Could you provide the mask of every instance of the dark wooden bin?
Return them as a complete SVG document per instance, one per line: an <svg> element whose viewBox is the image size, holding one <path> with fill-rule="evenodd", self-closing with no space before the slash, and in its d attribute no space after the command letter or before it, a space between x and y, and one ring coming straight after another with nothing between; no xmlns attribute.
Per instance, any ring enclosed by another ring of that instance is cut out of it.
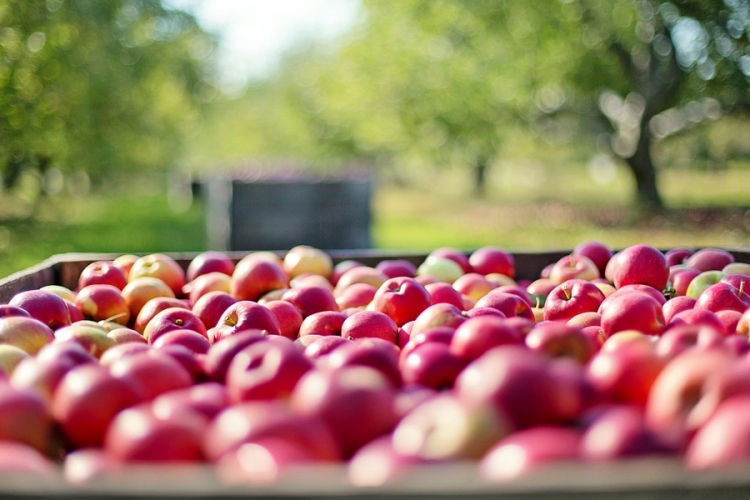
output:
<svg viewBox="0 0 750 500"><path fill-rule="evenodd" d="M234 499L238 498L297 499L451 499L599 499L703 499L750 498L750 465L702 473L686 472L679 459L637 459L607 464L564 463L550 466L518 480L496 484L479 481L476 464L464 463L427 466L413 469L391 484L369 488L357 487L348 483L344 466L302 468L282 481L268 485L228 486L220 483L207 466L143 466L131 467L118 476L83 487L72 486L60 480L41 481L16 475L0 475L0 498L51 499L93 498L122 499L166 498L173 499ZM115 254L59 254L35 266L0 280L0 303L5 303L17 292L52 284L75 288L80 270L93 261L114 259ZM335 262L353 258L371 266L386 258L405 258L418 265L427 254L418 252L368 250L329 251ZM569 249L545 252L514 252L518 278L534 279L545 265L567 254ZM750 248L727 248L739 262L750 262ZM172 254L185 268L195 254ZM246 252L227 252L238 261Z"/></svg>

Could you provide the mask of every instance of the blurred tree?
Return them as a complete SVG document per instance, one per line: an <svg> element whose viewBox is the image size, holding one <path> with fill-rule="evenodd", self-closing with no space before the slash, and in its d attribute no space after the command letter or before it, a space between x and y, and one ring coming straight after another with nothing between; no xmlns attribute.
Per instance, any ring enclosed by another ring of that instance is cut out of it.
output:
<svg viewBox="0 0 750 500"><path fill-rule="evenodd" d="M325 145L337 154L394 160L402 166L412 162L471 165L476 193L483 193L488 165L499 157L505 128L518 123L535 126L573 110L582 123L598 126L598 144L623 160L634 176L637 203L644 208L662 207L652 153L654 141L678 132L690 124L748 108L750 75L750 0L677 0L663 3L655 0L571 0L518 2L486 0L400 0L396 2L364 1L365 15L341 49L332 53L321 52L299 61L292 71L299 88L299 97Z"/></svg>
<svg viewBox="0 0 750 500"><path fill-rule="evenodd" d="M200 105L212 97L210 57L215 47L215 40L200 29L191 15L163 7L159 0L0 0L0 173L6 187L14 186L23 171L35 170L41 173L54 166L62 171L85 171L94 182L112 171L166 167L175 163L185 138L196 132L201 122Z"/></svg>

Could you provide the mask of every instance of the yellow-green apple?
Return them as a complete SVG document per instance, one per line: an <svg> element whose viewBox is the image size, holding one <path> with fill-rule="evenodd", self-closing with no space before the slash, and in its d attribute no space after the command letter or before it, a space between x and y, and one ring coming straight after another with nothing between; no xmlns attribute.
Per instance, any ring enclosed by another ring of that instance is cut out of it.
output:
<svg viewBox="0 0 750 500"><path fill-rule="evenodd" d="M336 301L339 307L342 311L346 309L355 308L365 308L372 300L378 288L368 283L354 283L336 294Z"/></svg>
<svg viewBox="0 0 750 500"><path fill-rule="evenodd" d="M33 290L23 291L15 294L8 303L9 305L19 307L27 311L31 317L40 321L53 330L71 324L70 316L64 300L53 292L38 290Z"/></svg>
<svg viewBox="0 0 750 500"><path fill-rule="evenodd" d="M121 293L121 290L112 285L106 284L91 284L83 287L77 292L75 303L76 307L83 313L84 318L96 321L112 321L121 325L128 325L130 318L130 310L128 305Z"/></svg>
<svg viewBox="0 0 750 500"><path fill-rule="evenodd" d="M191 386L193 382L191 374L174 358L160 350L152 349L121 357L109 366L109 372L113 377L126 381L137 389L144 401L151 400L157 396L166 392Z"/></svg>
<svg viewBox="0 0 750 500"><path fill-rule="evenodd" d="M446 257L429 256L417 267L416 275L421 276L430 276L436 279L437 281L451 284L457 279L465 273L460 265L453 260Z"/></svg>
<svg viewBox="0 0 750 500"><path fill-rule="evenodd" d="M92 447L101 446L106 431L113 417L124 409L142 401L142 396L138 388L130 381L112 376L107 369L97 364L89 363L74 367L63 377L54 393L51 409L52 415L59 426L66 440L75 447Z"/></svg>
<svg viewBox="0 0 750 500"><path fill-rule="evenodd" d="M464 274L472 272L472 268L467 253L459 249L450 247L440 247L431 251L428 255L428 257L432 256L451 259L461 267Z"/></svg>
<svg viewBox="0 0 750 500"><path fill-rule="evenodd" d="M139 256L130 254L124 254L116 257L113 261L116 267L120 268L127 277L129 277L130 270L135 262L139 259Z"/></svg>
<svg viewBox="0 0 750 500"><path fill-rule="evenodd" d="M750 457L750 395L745 394L731 398L723 402L707 422L698 430L686 449L684 462L688 470L697 470L716 469L746 463Z"/></svg>
<svg viewBox="0 0 750 500"><path fill-rule="evenodd" d="M317 366L335 370L352 366L365 366L375 369L388 378L395 387L400 387L402 383L402 373L399 367L399 349L392 343L376 338L369 338L356 341L351 341L328 347L334 347L321 360ZM305 351L306 356L313 359L306 351L312 346L308 346ZM318 358L321 358L320 351L318 349Z"/></svg>
<svg viewBox="0 0 750 500"><path fill-rule="evenodd" d="M171 307L163 310L156 314L147 324L142 334L151 345L163 334L173 330L186 329L193 330L208 339L207 329L200 319L190 309L181 307Z"/></svg>
<svg viewBox="0 0 750 500"><path fill-rule="evenodd" d="M469 256L469 263L473 272L485 275L496 273L504 275L514 279L515 277L515 259L511 253L498 247L490 246L484 246L473 251Z"/></svg>
<svg viewBox="0 0 750 500"><path fill-rule="evenodd" d="M375 265L375 269L382 272L384 274L389 278L402 276L413 277L417 275L417 268L411 261L404 259L383 259Z"/></svg>
<svg viewBox="0 0 750 500"><path fill-rule="evenodd" d="M78 281L78 288L81 289L89 285L96 284L105 284L113 286L119 290L121 290L127 285L128 277L123 270L112 261L95 261L86 266L80 273Z"/></svg>
<svg viewBox="0 0 750 500"><path fill-rule="evenodd" d="M285 399L289 397L300 379L314 367L312 361L308 358L290 342L286 344L264 341L266 342L256 342L245 347L235 355L226 372L226 383L231 399L235 402L257 400Z"/></svg>
<svg viewBox="0 0 750 500"><path fill-rule="evenodd" d="M606 298L599 288L589 281L583 279L573 278L565 281L550 291L545 301L543 309L544 313L543 318L548 321L562 320L566 321L579 314L589 312L596 312L601 304Z"/></svg>
<svg viewBox="0 0 750 500"><path fill-rule="evenodd" d="M147 341L140 333L133 329L126 327L121 327L113 329L107 332L107 336L113 339L118 344L134 342L143 344L147 344Z"/></svg>
<svg viewBox="0 0 750 500"><path fill-rule="evenodd" d="M656 432L649 428L645 420L643 408L631 405L613 405L604 409L596 414L585 430L580 443L581 458L590 462L610 462L620 459L650 456L676 455L678 451L675 447Z"/></svg>
<svg viewBox="0 0 750 500"><path fill-rule="evenodd" d="M683 265L687 259L694 253L693 249L682 247L678 247L669 249L665 253L665 257L667 260L669 266Z"/></svg>
<svg viewBox="0 0 750 500"><path fill-rule="evenodd" d="M512 431L512 426L507 417L490 405L476 406L468 405L453 394L445 392L431 398L416 407L401 420L393 433L393 447L398 453L409 456L415 456L428 461L476 460L485 455L492 445Z"/></svg>
<svg viewBox="0 0 750 500"><path fill-rule="evenodd" d="M595 263L586 256L570 254L562 257L556 261L550 271L549 279L555 283L560 284L572 279L577 279L589 281L600 278L601 275Z"/></svg>
<svg viewBox="0 0 750 500"><path fill-rule="evenodd" d="M231 277L221 272L212 272L200 275L194 280L187 283L183 288L183 293L188 297L188 301L190 305L194 304L202 296L211 291L222 291L227 293L231 293Z"/></svg>
<svg viewBox="0 0 750 500"><path fill-rule="evenodd" d="M579 328L570 326L558 321L546 321L538 324L528 332L524 340L526 345L530 350L539 352L554 358L563 356L571 358L584 366L591 359L597 351L598 347L594 339L585 333Z"/></svg>
<svg viewBox="0 0 750 500"><path fill-rule="evenodd" d="M277 261L257 257L253 252L243 258L238 262L231 280L230 293L239 300L249 300L256 301L269 292L289 288L289 277L282 264Z"/></svg>
<svg viewBox="0 0 750 500"><path fill-rule="evenodd" d="M224 339L244 330L261 330L266 332L271 335L281 335L280 327L275 315L266 307L253 301L241 300L229 306L224 312L214 328L211 331L212 336L208 339L213 343L217 343Z"/></svg>
<svg viewBox="0 0 750 500"><path fill-rule="evenodd" d="M424 285L430 295L432 304L443 303L451 304L458 308L463 310L464 304L464 300L462 294L459 292L452 286L448 283L444 282L438 282Z"/></svg>
<svg viewBox="0 0 750 500"><path fill-rule="evenodd" d="M0 344L8 344L18 347L31 355L37 354L40 349L54 340L55 336L51 328L40 321L31 317L17 316L5 316L0 319Z"/></svg>
<svg viewBox="0 0 750 500"><path fill-rule="evenodd" d="M398 326L416 319L419 314L432 304L429 293L424 286L413 278L405 277L389 278L379 287L369 307L367 308L384 313L393 319Z"/></svg>
<svg viewBox="0 0 750 500"><path fill-rule="evenodd" d="M16 368L23 360L32 358L32 355L28 353L19 347L9 344L0 344L0 372L9 377L11 376Z"/></svg>
<svg viewBox="0 0 750 500"><path fill-rule="evenodd" d="M696 299L690 297L684 296L676 296L666 301L662 306L662 310L666 324L670 323L673 316L682 311L692 309L696 303Z"/></svg>
<svg viewBox="0 0 750 500"><path fill-rule="evenodd" d="M630 284L641 284L648 285L660 291L665 289L669 278L669 269L664 254L655 247L644 244L637 244L628 247L616 253L609 261L605 274L608 279L617 288Z"/></svg>
<svg viewBox="0 0 750 500"><path fill-rule="evenodd" d="M710 286L701 292L694 307L697 309L703 309L715 312L722 310L734 310L741 313L750 307L750 296L744 289L744 282L741 283L739 288L727 282L721 281Z"/></svg>
<svg viewBox="0 0 750 500"><path fill-rule="evenodd" d="M165 418L159 416L149 404L143 404L123 410L115 416L106 432L103 447L107 454L122 462L129 463L197 463L203 460L202 445L202 435L207 426L207 420L195 412L187 411Z"/></svg>
<svg viewBox="0 0 750 500"><path fill-rule="evenodd" d="M235 269L235 263L226 253L210 250L199 253L191 260L186 270L186 282L194 281L199 276L214 272L218 272L231 277Z"/></svg>
<svg viewBox="0 0 750 500"><path fill-rule="evenodd" d="M297 308L288 301L280 300L273 300L262 304L266 307L274 314L278 322L281 335L292 340L297 339L300 333L300 328L303 321L303 317Z"/></svg>
<svg viewBox="0 0 750 500"><path fill-rule="evenodd" d="M581 242L574 247L572 254L576 256L584 256L591 260L596 266L601 276L604 276L605 271L607 264L615 252L607 245L599 241L591 240L589 241Z"/></svg>
<svg viewBox="0 0 750 500"><path fill-rule="evenodd" d="M322 420L335 436L344 457L348 459L361 447L372 440L392 431L398 420L395 408L396 391L388 379L378 371L364 366L342 368L337 370L310 370L300 380L296 386L291 398L291 406L294 413L302 418L316 418Z"/></svg>
<svg viewBox="0 0 750 500"><path fill-rule="evenodd" d="M498 286L496 283L490 282L484 275L477 273L472 272L462 275L453 282L453 287L462 294L470 297L476 302L490 291Z"/></svg>
<svg viewBox="0 0 750 500"><path fill-rule="evenodd" d="M660 335L666 327L661 304L649 294L639 291L632 291L616 296L612 295L603 302L598 311L601 315L601 326L605 339L617 332L627 330L636 330L648 335Z"/></svg>
<svg viewBox="0 0 750 500"><path fill-rule="evenodd" d="M365 283L373 286L376 288L380 287L385 281L389 279L387 275L378 269L371 267L362 265L351 268L343 273L337 282L334 291L335 295L339 295L350 286L357 283Z"/></svg>
<svg viewBox="0 0 750 500"><path fill-rule="evenodd" d="M696 251L685 260L685 264L689 267L697 269L701 272L715 270L719 271L729 264L735 262L734 256L727 250L716 248L704 248Z"/></svg>
<svg viewBox="0 0 750 500"><path fill-rule="evenodd" d="M225 338L219 342L214 342L206 355L203 365L205 371L209 379L220 383L224 383L227 369L232 360L237 353L245 347L255 342L267 340L268 336L266 330L250 329L239 331Z"/></svg>
<svg viewBox="0 0 750 500"><path fill-rule="evenodd" d="M503 345L492 348L466 366L456 379L455 390L460 399L473 407L487 405L491 405L495 410L508 416L511 427L515 429L527 428L539 425L571 422L578 416L582 407L582 397L580 389L557 377L550 368L550 358L519 345Z"/></svg>
<svg viewBox="0 0 750 500"><path fill-rule="evenodd" d="M599 391L609 396L613 401L635 405L644 406L648 400L652 385L668 361L657 354L655 346L652 342L636 341L631 340L620 343L616 348L603 348L591 359L586 368L586 376L588 381ZM606 341L603 347L607 345Z"/></svg>
<svg viewBox="0 0 750 500"><path fill-rule="evenodd" d="M489 307L495 308L504 314L506 318L521 317L534 321L534 317L532 309L533 306L529 304L530 299L525 300L517 294L500 291L496 289L487 294L478 301L475 306L476 308Z"/></svg>
<svg viewBox="0 0 750 500"><path fill-rule="evenodd" d="M332 275L333 269L333 263L331 257L323 250L307 245L299 245L290 249L285 255L283 261L283 266L290 278L306 273L317 274L328 278Z"/></svg>
<svg viewBox="0 0 750 500"><path fill-rule="evenodd" d="M167 255L158 253L141 256L133 265L130 270L128 277L129 282L141 277L151 277L160 279L169 286L175 296L181 296L183 288L186 282L185 272L175 259Z"/></svg>
<svg viewBox="0 0 750 500"><path fill-rule="evenodd" d="M356 260L350 259L345 259L335 264L333 270L330 280L331 284L335 287L337 286L339 280L344 273L350 269L357 267L364 266L364 264Z"/></svg>
<svg viewBox="0 0 750 500"><path fill-rule="evenodd" d="M450 344L439 342L424 342L411 349L401 360L400 365L404 386L420 386L432 388L438 390L444 390L452 388L458 375L465 367L467 362L452 352Z"/></svg>
<svg viewBox="0 0 750 500"><path fill-rule="evenodd" d="M304 286L296 288L291 288L284 293L280 298L293 304L300 312L304 319L314 313L324 311L338 311L340 310L332 291L327 288L320 286Z"/></svg>
<svg viewBox="0 0 750 500"><path fill-rule="evenodd" d="M217 324L223 313L232 305L239 301L229 293L218 291L213 292L209 292L197 300L193 305L191 309L194 314L203 322L204 326L208 329L214 328Z"/></svg>
<svg viewBox="0 0 750 500"><path fill-rule="evenodd" d="M750 263L742 262L733 262L726 265L721 271L728 275L734 274L746 276L750 276Z"/></svg>
<svg viewBox="0 0 750 500"><path fill-rule="evenodd" d="M54 332L55 342L67 342L71 341L79 344L89 353L94 357L98 359L110 348L117 345L116 341L108 336L107 332L104 328L97 325L86 322L80 322L59 329Z"/></svg>
<svg viewBox="0 0 750 500"><path fill-rule="evenodd" d="M143 276L134 279L129 282L122 291L122 295L125 299L130 310L131 318L137 318L141 310L147 302L156 297L164 297L175 298L175 293L165 282L158 278L147 276Z"/></svg>
<svg viewBox="0 0 750 500"><path fill-rule="evenodd" d="M511 344L517 345L522 343L522 339L518 331L501 318L490 315L471 318L457 326L450 342L451 351L458 357L467 361L473 361L492 348L502 345Z"/></svg>
<svg viewBox="0 0 750 500"><path fill-rule="evenodd" d="M6 384L0 384L0 441L12 441L22 443L46 454L54 453L52 442L53 420L44 399L34 391L16 388Z"/></svg>
<svg viewBox="0 0 750 500"><path fill-rule="evenodd" d="M205 354L211 346L207 337L191 329L179 329L166 332L158 336L152 344L154 348L158 349L166 345L175 344L184 346L192 352L200 354Z"/></svg>
<svg viewBox="0 0 750 500"><path fill-rule="evenodd" d="M41 290L53 293L57 295L66 300L73 302L75 301L76 292L64 286L60 285L46 285L39 288Z"/></svg>
<svg viewBox="0 0 750 500"><path fill-rule="evenodd" d="M582 438L582 432L578 429L566 426L546 425L518 431L510 434L500 439L483 455L479 464L479 472L483 480L493 482L503 482L520 478L551 464L580 461L579 449Z"/></svg>
<svg viewBox="0 0 750 500"><path fill-rule="evenodd" d="M337 311L320 311L305 317L300 325L298 332L298 336L313 335L336 335L340 336L342 325L347 318L347 316L341 312Z"/></svg>

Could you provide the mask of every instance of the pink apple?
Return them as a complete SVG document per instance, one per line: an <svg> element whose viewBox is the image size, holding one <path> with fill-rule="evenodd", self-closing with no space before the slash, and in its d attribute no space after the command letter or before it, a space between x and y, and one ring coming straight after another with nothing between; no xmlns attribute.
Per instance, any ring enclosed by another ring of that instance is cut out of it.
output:
<svg viewBox="0 0 750 500"><path fill-rule="evenodd" d="M43 453L50 453L54 452L52 444L53 421L44 399L34 391L11 387L9 384L1 384L0 389L0 441L15 441L30 446Z"/></svg>
<svg viewBox="0 0 750 500"><path fill-rule="evenodd" d="M207 329L200 319L189 308L176 307L172 307L163 310L155 315L146 325L143 332L143 336L148 342L152 344L164 333L175 330L188 329L196 332L208 339Z"/></svg>
<svg viewBox="0 0 750 500"><path fill-rule="evenodd" d="M570 254L562 257L554 264L550 271L549 279L555 283L560 284L572 279L578 279L587 281L591 281L600 277L601 275L595 263L586 256Z"/></svg>
<svg viewBox="0 0 750 500"><path fill-rule="evenodd" d="M685 453L685 465L690 470L697 470L714 469L747 462L750 455L750 402L750 395L743 395L728 400L722 403L711 417L696 433Z"/></svg>
<svg viewBox="0 0 750 500"><path fill-rule="evenodd" d="M643 244L637 244L628 247L616 253L609 261L606 274L616 288L631 284L641 284L648 285L660 291L666 287L669 276L669 269L664 254L659 250L651 246Z"/></svg>
<svg viewBox="0 0 750 500"><path fill-rule="evenodd" d="M372 309L387 314L399 326L416 319L419 314L431 305L431 299L427 289L413 278L405 277L389 278L380 286L373 299L371 305Z"/></svg>
<svg viewBox="0 0 750 500"><path fill-rule="evenodd" d="M179 308L190 309L187 303L183 300L172 297L154 297L146 302L141 309L137 317L134 318L133 328L140 333L143 333L147 324L159 313L165 309L177 307Z"/></svg>
<svg viewBox="0 0 750 500"><path fill-rule="evenodd" d="M478 273L471 272L463 275L454 281L452 286L463 295L471 297L475 302L499 285L490 281L483 275Z"/></svg>
<svg viewBox="0 0 750 500"><path fill-rule="evenodd" d="M320 336L304 347L303 352L307 357L313 360L317 360L330 354L336 349L352 342L351 340L338 336Z"/></svg>
<svg viewBox="0 0 750 500"><path fill-rule="evenodd" d="M694 250L689 248L678 247L668 250L665 254L669 267L677 265L684 264L687 259L694 253Z"/></svg>
<svg viewBox="0 0 750 500"><path fill-rule="evenodd" d="M494 347L507 344L518 345L522 344L522 339L518 331L501 318L488 315L470 318L457 327L450 341L450 350L458 357L467 361L473 361Z"/></svg>
<svg viewBox="0 0 750 500"><path fill-rule="evenodd" d="M685 260L685 264L689 267L697 269L701 272L715 270L720 271L727 265L735 261L734 256L727 250L716 248L704 248L696 251Z"/></svg>
<svg viewBox="0 0 750 500"><path fill-rule="evenodd" d="M591 260L596 266L601 276L604 276L605 271L607 264L615 252L607 245L601 242L592 240L580 243L574 247L572 254L576 256L584 256Z"/></svg>
<svg viewBox="0 0 750 500"><path fill-rule="evenodd" d="M115 287L121 291L127 285L128 279L126 274L112 261L95 261L88 265L81 271L78 281L78 288L81 289L88 285L97 284L107 284Z"/></svg>
<svg viewBox="0 0 750 500"><path fill-rule="evenodd" d="M532 308L528 301L515 294L499 291L497 289L490 292L479 300L475 306L476 308L489 307L495 308L504 314L507 318L520 317L533 321L534 319Z"/></svg>
<svg viewBox="0 0 750 500"><path fill-rule="evenodd" d="M207 293L214 291L221 291L227 293L231 293L231 277L221 272L210 272L199 276L194 280L187 283L183 288L183 292L188 298L188 303L191 305L196 303L199 298Z"/></svg>
<svg viewBox="0 0 750 500"><path fill-rule="evenodd" d="M581 458L593 462L605 462L628 458L651 456L663 456L677 452L673 445L667 442L647 425L642 408L631 405L614 405L605 408L596 415L587 427L582 437L580 446Z"/></svg>
<svg viewBox="0 0 750 500"><path fill-rule="evenodd" d="M296 307L288 301L280 300L272 300L262 304L274 314L278 322L281 335L293 341L298 338L303 319L302 315Z"/></svg>
<svg viewBox="0 0 750 500"><path fill-rule="evenodd" d="M223 313L216 326L212 330L213 337L208 339L215 343L244 330L263 330L272 335L280 335L280 327L275 315L269 309L262 305L251 301L242 300L231 305Z"/></svg>
<svg viewBox="0 0 750 500"><path fill-rule="evenodd" d="M141 334L134 330L126 327L119 327L121 328L116 328L107 332L106 335L115 341L116 344L120 344L134 342L138 343L147 344L147 341Z"/></svg>
<svg viewBox="0 0 750 500"><path fill-rule="evenodd" d="M465 321L467 317L460 308L454 305L446 303L434 304L428 307L418 315L410 329L410 335L416 335L431 328L442 326L446 326L455 329Z"/></svg>
<svg viewBox="0 0 750 500"><path fill-rule="evenodd" d="M265 341L268 337L266 331L257 329L244 329L236 332L220 341L213 344L207 353L203 364L207 375L212 380L221 383L225 383L226 371L229 365L236 354L245 347L253 343L260 341Z"/></svg>
<svg viewBox="0 0 750 500"><path fill-rule="evenodd" d="M359 311L351 315L344 320L341 326L341 336L346 339L353 340L372 338L379 338L395 345L399 328L395 321L385 313L377 311Z"/></svg>
<svg viewBox="0 0 750 500"><path fill-rule="evenodd" d="M427 462L416 456L407 455L397 452L394 448L390 434L376 439L366 444L357 451L347 464L347 478L354 485L358 487L375 487L385 485L409 476L409 472L416 466Z"/></svg>
<svg viewBox="0 0 750 500"><path fill-rule="evenodd" d="M703 309L715 312L722 310L734 310L742 313L750 307L750 295L745 291L726 282L720 282L710 286L701 292L694 307L697 309Z"/></svg>
<svg viewBox="0 0 750 500"><path fill-rule="evenodd" d="M672 318L669 324L667 325L667 329L674 327L676 325L682 325L684 324L705 326L711 328L720 333L724 336L729 335L724 324L714 312L702 309L691 309L675 314Z"/></svg>
<svg viewBox="0 0 750 500"><path fill-rule="evenodd" d="M359 283L365 283L378 288L389 278L384 272L372 267L362 265L354 267L344 272L336 283L334 292L338 296L351 285Z"/></svg>
<svg viewBox="0 0 750 500"><path fill-rule="evenodd" d="M289 276L280 263L269 259L259 258L252 253L239 260L231 279L231 288L230 293L239 300L246 300L257 301L266 294L272 291L288 288L289 284Z"/></svg>
<svg viewBox="0 0 750 500"><path fill-rule="evenodd" d="M201 275L213 272L218 272L231 277L235 269L234 261L225 253L217 251L204 251L193 257L188 265L186 272L186 281L191 282Z"/></svg>
<svg viewBox="0 0 750 500"><path fill-rule="evenodd" d="M194 353L205 354L211 346L207 337L191 329L176 329L164 333L158 336L151 344L158 349L166 345L176 344L184 346Z"/></svg>
<svg viewBox="0 0 750 500"><path fill-rule="evenodd" d="M55 462L37 450L21 443L13 442L0 442L0 469L6 474L16 477L22 477L34 481L34 484L55 484L58 480L58 470Z"/></svg>
<svg viewBox="0 0 750 500"><path fill-rule="evenodd" d="M210 381L193 385L189 387L170 391L157 396L151 403L152 410L162 418L168 418L186 411L193 412L203 416L209 421L230 406L231 402L228 390L225 385Z"/></svg>
<svg viewBox="0 0 750 500"><path fill-rule="evenodd" d="M651 296L643 292L633 291L621 295L617 297L610 296L607 300L607 304L602 304L599 311L601 315L601 326L605 339L617 332L627 330L635 330L645 334L654 335L660 335L665 327L665 323L661 304Z"/></svg>
<svg viewBox="0 0 750 500"><path fill-rule="evenodd" d="M368 283L355 283L340 291L336 296L336 301L340 309L343 310L351 308L365 308L373 299L378 288Z"/></svg>
<svg viewBox="0 0 750 500"><path fill-rule="evenodd" d="M64 300L57 295L51 292L39 290L30 290L20 292L15 294L7 304L18 307L28 312L31 317L43 323L53 330L71 324L70 316Z"/></svg>
<svg viewBox="0 0 750 500"><path fill-rule="evenodd" d="M336 344L333 348L318 366L336 370L346 367L363 366L375 369L387 378L396 387L400 387L402 383L402 376L399 366L399 351L394 345L376 338L359 340Z"/></svg>
<svg viewBox="0 0 750 500"><path fill-rule="evenodd" d="M737 333L737 327L741 318L743 313L737 311L731 310L721 310L716 313L717 316L725 326L728 335L733 335Z"/></svg>
<svg viewBox="0 0 750 500"><path fill-rule="evenodd" d="M191 374L177 361L173 357L161 350L152 349L126 356L112 363L108 370L115 377L127 381L138 390L144 400L150 400L166 392L191 386L193 381Z"/></svg>
<svg viewBox="0 0 750 500"><path fill-rule="evenodd" d="M169 286L175 296L180 296L186 281L185 272L175 259L165 254L156 253L140 257L133 265L130 270L128 277L129 282L141 277L151 277L160 279Z"/></svg>
<svg viewBox="0 0 750 500"><path fill-rule="evenodd" d="M206 328L210 329L214 328L225 311L238 300L228 293L219 291L213 291L206 294L198 299L193 305L191 310L203 323Z"/></svg>
<svg viewBox="0 0 750 500"><path fill-rule="evenodd" d="M392 278L401 276L414 277L417 272L416 266L411 261L404 259L384 259L376 264L375 269L381 272L387 276L387 278Z"/></svg>
<svg viewBox="0 0 750 500"><path fill-rule="evenodd" d="M357 260L350 259L346 259L335 264L330 280L331 284L336 287L340 279L345 272L355 267L360 267L365 265Z"/></svg>
<svg viewBox="0 0 750 500"><path fill-rule="evenodd" d="M656 350L658 355L666 359L672 359L692 347L709 348L722 345L726 338L723 332L709 326L697 324L686 324L676 324L667 329L659 338L656 344Z"/></svg>
<svg viewBox="0 0 750 500"><path fill-rule="evenodd" d="M62 465L62 473L63 479L67 484L83 487L105 481L116 476L122 472L123 466L121 462L110 456L102 448L80 448L72 451L65 455Z"/></svg>
<svg viewBox="0 0 750 500"><path fill-rule="evenodd" d="M554 321L545 321L531 329L525 338L525 344L530 350L540 352L552 357L566 356L573 359L582 365L586 364L598 350L595 340L578 328Z"/></svg>
<svg viewBox="0 0 750 500"><path fill-rule="evenodd" d="M401 360L401 372L404 384L422 386L440 390L452 388L456 378L466 365L466 361L453 353L450 345L440 342L424 342L411 349Z"/></svg>
<svg viewBox="0 0 750 500"><path fill-rule="evenodd" d="M338 311L321 311L312 314L303 319L298 331L298 336L313 335L341 335L342 326L347 317L346 315Z"/></svg>
<svg viewBox="0 0 750 500"><path fill-rule="evenodd" d="M665 321L668 325L674 315L685 310L693 309L697 299L685 296L675 296L663 304L662 309Z"/></svg>
<svg viewBox="0 0 750 500"><path fill-rule="evenodd" d="M291 288L284 293L280 298L293 304L300 312L304 319L314 313L324 311L338 311L340 310L332 291L322 286L302 286L295 288Z"/></svg>
<svg viewBox="0 0 750 500"><path fill-rule="evenodd" d="M589 281L581 279L569 279L551 290L544 303L544 320L567 320L579 314L587 312L596 312L604 299L604 295L599 288Z"/></svg>
<svg viewBox="0 0 750 500"><path fill-rule="evenodd" d="M483 275L495 273L501 274L511 278L515 278L515 261L512 254L500 248L491 246L485 246L477 249L472 252L469 257L469 263L473 271Z"/></svg>
<svg viewBox="0 0 750 500"><path fill-rule="evenodd" d="M424 286L430 295L432 304L443 303L451 304L461 309L463 309L464 304L463 297L453 286L445 282L439 282L435 283L431 283Z"/></svg>

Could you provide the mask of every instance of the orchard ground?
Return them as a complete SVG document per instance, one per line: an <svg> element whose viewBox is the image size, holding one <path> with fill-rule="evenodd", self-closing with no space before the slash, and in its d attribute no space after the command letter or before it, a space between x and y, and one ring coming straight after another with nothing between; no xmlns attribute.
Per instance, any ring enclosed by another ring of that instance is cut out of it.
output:
<svg viewBox="0 0 750 500"><path fill-rule="evenodd" d="M428 251L444 245L468 250L485 245L496 245L512 250L546 250L571 248L584 240L596 239L618 248L640 242L663 248L679 246L743 246L750 241L750 200L746 186L750 185L750 165L741 166L711 173L688 170L665 171L660 176L660 187L667 208L663 213L635 215L631 209L632 187L624 171L616 171L608 184L597 184L582 172L533 168L493 171L484 199L471 196L468 176L460 172L439 172L411 179L404 185L378 181L372 203L373 217L372 236L374 248L385 249ZM5 193L0 199L0 278L23 269L56 254L68 252L98 252L131 253L202 251L207 246L201 200L175 211L160 186L166 183L147 181L113 183L82 199L63 195L47 198L37 206L36 217L30 218L23 199Z"/></svg>

